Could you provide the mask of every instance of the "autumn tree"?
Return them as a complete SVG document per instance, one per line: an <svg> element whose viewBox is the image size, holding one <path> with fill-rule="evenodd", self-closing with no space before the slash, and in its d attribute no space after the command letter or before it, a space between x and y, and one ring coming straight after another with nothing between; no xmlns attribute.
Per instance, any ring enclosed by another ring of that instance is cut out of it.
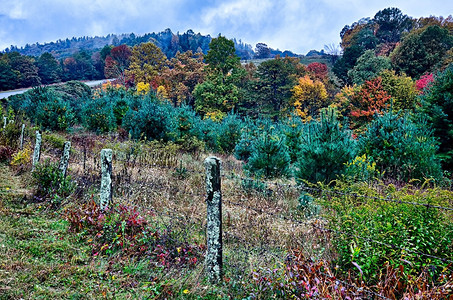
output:
<svg viewBox="0 0 453 300"><path fill-rule="evenodd" d="M382 77L377 77L364 83L358 92L351 97L349 105L350 107L350 115L353 122L353 127L357 128L372 120L375 114L381 114L388 108L391 97L384 89L382 85Z"/></svg>
<svg viewBox="0 0 453 300"><path fill-rule="evenodd" d="M328 70L327 66L324 63L314 62L307 65L307 71L311 73L314 77L322 81L326 79L328 74Z"/></svg>
<svg viewBox="0 0 453 300"><path fill-rule="evenodd" d="M139 83L139 82L150 83L163 69L165 65L166 58L160 49L153 42L148 42L137 45L132 48L132 52L130 58L130 63L129 67L125 70L125 74L128 80L132 82Z"/></svg>
<svg viewBox="0 0 453 300"><path fill-rule="evenodd" d="M382 79L382 86L385 91L391 96L393 104L393 108L396 110L413 110L416 108L418 92L414 81L409 77L404 74L397 75L394 70L385 70L379 73L379 75Z"/></svg>
<svg viewBox="0 0 453 300"><path fill-rule="evenodd" d="M194 90L195 102L195 110L205 117L211 114L216 115L212 118L220 119L236 106L239 102L243 92L241 88L241 82L247 75L245 69L241 66L239 57L235 53L234 42L219 35L219 37L213 39L209 45L210 49L205 57L205 61L208 63L207 68L208 74L206 80L196 86Z"/></svg>
<svg viewBox="0 0 453 300"><path fill-rule="evenodd" d="M312 80L307 74L306 76L299 78L298 84L294 86L292 90L293 94L292 99L293 105L295 109L297 114L303 119L309 119L317 114L322 107L327 107L328 105L327 101L328 95L325 87L323 83L319 80Z"/></svg>
<svg viewBox="0 0 453 300"><path fill-rule="evenodd" d="M176 106L184 102L193 107L194 105L194 99L193 92L197 84L202 83L205 79L206 74L205 74L204 69L206 65L203 62L203 53L194 53L190 50L183 53L177 53L175 57L170 60L168 64L168 68L165 68L162 73L162 77L165 83L167 93L172 102Z"/></svg>
<svg viewBox="0 0 453 300"><path fill-rule="evenodd" d="M105 62L104 73L106 78L116 78L120 80L124 84L126 83L125 72L129 66L132 53L130 49L127 45L121 45L111 49L110 54L106 56Z"/></svg>

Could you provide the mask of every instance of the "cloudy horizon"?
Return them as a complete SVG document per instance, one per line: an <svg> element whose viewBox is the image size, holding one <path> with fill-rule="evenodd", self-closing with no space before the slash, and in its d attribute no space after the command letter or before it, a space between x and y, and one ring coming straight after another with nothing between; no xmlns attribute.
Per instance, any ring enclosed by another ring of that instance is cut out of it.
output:
<svg viewBox="0 0 453 300"><path fill-rule="evenodd" d="M340 40L339 33L343 27L366 17L372 18L378 11L388 7L398 7L403 13L415 18L433 15L446 17L453 13L453 2L435 1L375 1L353 0L336 1L332 0L309 1L305 0L295 1L249 0L207 1L167 0L133 0L129 1L119 0L69 0L65 1L49 0L40 1L32 0L4 0L0 9L0 51L12 45L20 47L38 42L42 44L73 37L92 36L105 36L109 34L119 34L134 33L138 35L154 32L159 32L169 28L174 32L184 32L191 29L195 32L216 37L219 33L228 38L235 38L253 46L258 42L262 42L275 49L288 50L304 55L310 50L322 50L326 44L338 44Z"/></svg>

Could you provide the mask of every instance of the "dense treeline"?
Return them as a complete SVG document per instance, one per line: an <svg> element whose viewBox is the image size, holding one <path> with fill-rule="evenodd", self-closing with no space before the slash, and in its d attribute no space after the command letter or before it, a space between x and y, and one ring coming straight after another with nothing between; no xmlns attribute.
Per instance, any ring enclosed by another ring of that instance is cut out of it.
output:
<svg viewBox="0 0 453 300"><path fill-rule="evenodd" d="M178 33L174 34L169 28L164 31L159 33L149 33L141 36L133 34L111 35L104 37L89 37L75 38L42 44L37 43L20 48L12 46L0 54L0 90L6 90L74 80L88 80L99 79L118 75L111 68L111 60L106 61L107 56L113 48L120 46L132 47L138 45L151 42L161 49L164 55L169 59L174 57L179 53L189 52L206 54L209 49L209 45L212 39L209 35L205 36L190 30L182 34ZM242 59L263 58L270 58L281 55L294 57L298 56L290 51L275 50L262 43L257 43L255 52L250 45L233 39L236 54ZM108 71L105 71L106 63Z"/></svg>

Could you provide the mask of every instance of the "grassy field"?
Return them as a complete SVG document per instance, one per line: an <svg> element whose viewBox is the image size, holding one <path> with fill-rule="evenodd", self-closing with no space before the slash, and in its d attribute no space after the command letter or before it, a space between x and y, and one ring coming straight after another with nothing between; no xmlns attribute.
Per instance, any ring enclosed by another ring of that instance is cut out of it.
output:
<svg viewBox="0 0 453 300"><path fill-rule="evenodd" d="M320 230L330 220L334 229L349 230L349 224L357 221L358 235L365 233L389 242L397 241L404 231L413 240L423 236L429 240L418 242L413 249L438 255L439 240L432 242L433 232L444 238L441 242L448 248L451 235L443 231L451 225L451 212L438 214L434 223L426 219L434 218L434 212L393 203L378 203L373 197L386 193L407 201L419 201L426 198L429 203L449 207L453 205L451 191L434 188L417 189L409 186L401 188L381 183L375 187L365 184L350 186L339 182L335 187L341 196L317 194L320 202L325 208L310 218L300 206L301 191L291 187L296 182L279 179L267 183L245 179L241 162L230 156L217 154L222 161L222 170L224 266L223 283L209 284L204 266L206 243L206 209L203 159L214 153L195 151L189 153L174 143L138 142L123 139L117 135L72 134L44 133L41 163L32 177L29 160L20 165L1 164L0 180L0 299L287 299L292 297L373 298L381 296L392 298L415 297L441 299L451 291L452 273L447 266L433 277L427 272L418 273L415 265L405 273L387 263L382 267L382 259L408 260L408 253L389 250L381 244L375 245L343 235L339 241L335 232ZM72 142L69 170L70 182L74 184L66 197L58 188L43 193L41 185L52 172L52 162L58 162L65 139ZM99 153L102 148L113 149L113 202L108 212L101 211L96 204L100 183L100 168ZM351 257L361 264L363 271L352 264L349 270L330 266L331 262L346 260L343 265L351 264ZM369 194L372 198L357 198L354 193ZM365 285L361 273L369 277L370 286ZM414 261L425 263L418 255L411 255ZM378 265L366 266L370 260L376 260ZM429 259L429 268L437 266ZM381 273L376 279L376 267Z"/></svg>

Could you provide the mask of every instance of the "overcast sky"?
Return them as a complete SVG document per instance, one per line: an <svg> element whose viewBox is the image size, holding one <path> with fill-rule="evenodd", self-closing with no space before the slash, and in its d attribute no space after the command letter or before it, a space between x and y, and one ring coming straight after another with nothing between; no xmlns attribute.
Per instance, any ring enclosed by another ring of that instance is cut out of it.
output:
<svg viewBox="0 0 453 300"><path fill-rule="evenodd" d="M378 11L387 7L399 7L403 13L413 17L436 15L446 17L453 13L453 0L422 1L416 0L390 1L344 0L340 1L332 0L200 0L196 1L184 0L0 0L0 51L12 45L23 46L27 43L31 44L37 42L44 43L72 37L104 35L111 33L131 33L140 34L162 31L168 27L174 32L184 32L189 29L216 37L219 33L227 37L239 39L254 46L258 42L263 42L276 49L289 50L304 55L311 49L322 50L325 44L339 43L340 39L339 34L344 25L351 24L363 17L373 17Z"/></svg>

